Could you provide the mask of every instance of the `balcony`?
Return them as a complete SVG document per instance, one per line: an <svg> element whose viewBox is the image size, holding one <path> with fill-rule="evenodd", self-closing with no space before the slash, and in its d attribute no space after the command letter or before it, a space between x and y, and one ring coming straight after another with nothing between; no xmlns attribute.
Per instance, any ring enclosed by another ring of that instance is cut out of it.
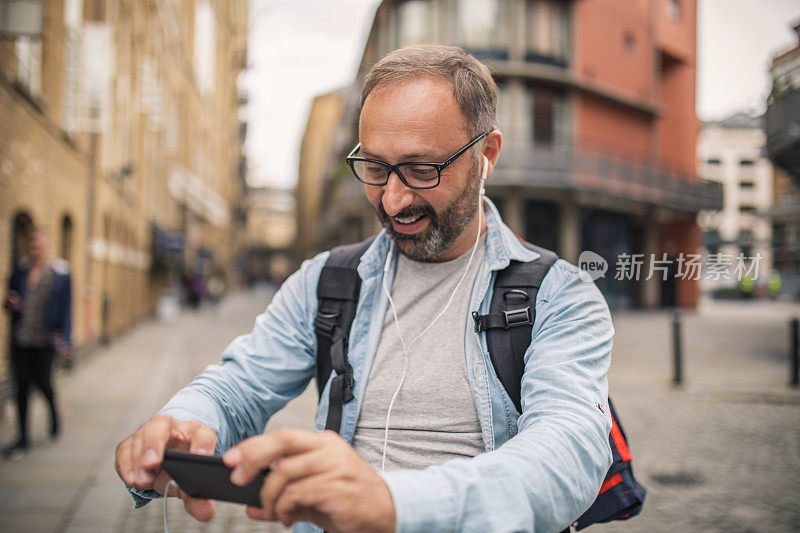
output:
<svg viewBox="0 0 800 533"><path fill-rule="evenodd" d="M765 122L767 138L767 151L771 160L794 178L796 182L800 184L800 89L792 89L774 97L766 112Z"/></svg>
<svg viewBox="0 0 800 533"><path fill-rule="evenodd" d="M567 145L555 146L551 148L538 148L512 145L504 148L491 182L495 185L538 187L599 193L647 204L694 212L702 210L718 210L722 208L722 184L697 179L690 175L607 153L595 152Z"/></svg>

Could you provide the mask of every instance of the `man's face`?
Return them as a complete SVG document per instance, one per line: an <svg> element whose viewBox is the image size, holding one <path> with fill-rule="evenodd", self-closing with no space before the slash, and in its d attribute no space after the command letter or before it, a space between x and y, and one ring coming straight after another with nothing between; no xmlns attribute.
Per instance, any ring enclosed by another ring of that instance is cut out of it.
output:
<svg viewBox="0 0 800 533"><path fill-rule="evenodd" d="M42 231L36 231L30 236L27 247L29 257L32 262L36 263L46 258L48 251L48 244L47 237Z"/></svg>
<svg viewBox="0 0 800 533"><path fill-rule="evenodd" d="M394 172L385 186L365 185L367 197L381 222L390 234L400 252L416 261L443 261L453 259L468 249L478 230L472 222L477 214L480 160L473 156L474 150L470 149L442 171L440 184L432 189L412 189L405 185ZM375 88L365 100L359 123L360 156L377 159L393 164L404 162L442 162L471 140L464 117L455 99L449 82L436 77L424 77L395 86Z"/></svg>

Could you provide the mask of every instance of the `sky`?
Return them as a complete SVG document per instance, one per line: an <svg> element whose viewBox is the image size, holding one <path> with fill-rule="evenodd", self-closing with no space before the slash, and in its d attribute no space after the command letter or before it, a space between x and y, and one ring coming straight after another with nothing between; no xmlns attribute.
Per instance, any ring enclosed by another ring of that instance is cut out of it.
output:
<svg viewBox="0 0 800 533"><path fill-rule="evenodd" d="M248 71L243 74L241 81L249 96L249 102L243 112L248 123L248 132L245 143L250 185L290 188L296 183L299 149L313 97L351 84L355 76L378 0L250 0L250 25Z"/></svg>
<svg viewBox="0 0 800 533"><path fill-rule="evenodd" d="M241 111L249 127L244 149L249 162L249 184L291 189L296 182L300 143L313 97L347 85L354 79L378 0L250 0L250 27L248 68L241 78L242 87L249 96L249 104ZM768 66L772 56L793 46L797 40L789 22L800 21L800 3L796 0L698 0L697 113L701 120L719 119L738 111L761 113L769 90Z"/></svg>
<svg viewBox="0 0 800 533"><path fill-rule="evenodd" d="M697 115L704 120L720 119L738 110L759 114L763 112L770 85L768 70L772 56L791 48L797 43L797 38L791 27L791 22L800 22L800 3L796 0L698 0Z"/></svg>

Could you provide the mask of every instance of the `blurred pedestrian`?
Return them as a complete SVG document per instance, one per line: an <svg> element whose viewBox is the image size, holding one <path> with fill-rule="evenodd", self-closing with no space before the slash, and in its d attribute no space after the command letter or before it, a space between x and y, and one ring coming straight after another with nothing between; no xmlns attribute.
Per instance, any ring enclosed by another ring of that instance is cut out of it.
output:
<svg viewBox="0 0 800 533"><path fill-rule="evenodd" d="M211 304L212 310L216 311L221 300L224 295L226 288L224 278L219 271L214 271L210 277L207 286L208 299L210 304Z"/></svg>
<svg viewBox="0 0 800 533"><path fill-rule="evenodd" d="M186 270L183 276L182 281L185 302L192 310L198 310L201 303L202 292L204 285L203 281L198 274L191 270Z"/></svg>
<svg viewBox="0 0 800 533"><path fill-rule="evenodd" d="M15 459L24 456L29 446L27 419L29 389L33 383L42 391L48 403L50 412L50 424L49 433L52 439L56 438L61 430L52 381L52 366L56 355L68 356L71 352L70 346L71 312L71 281L68 263L62 259L51 258L49 254L49 236L42 229L35 229L28 238L27 249L28 255L14 270L8 284L9 291L4 306L11 315L11 361L16 390L19 435L16 441L1 450L6 459Z"/></svg>
<svg viewBox="0 0 800 533"><path fill-rule="evenodd" d="M754 295L755 280L751 274L744 274L739 282L739 289L741 297L745 299L752 299Z"/></svg>

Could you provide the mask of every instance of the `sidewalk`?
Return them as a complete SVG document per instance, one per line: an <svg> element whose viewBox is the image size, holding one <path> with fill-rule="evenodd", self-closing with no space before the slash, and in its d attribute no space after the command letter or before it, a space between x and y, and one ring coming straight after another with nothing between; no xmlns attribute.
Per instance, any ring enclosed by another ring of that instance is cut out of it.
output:
<svg viewBox="0 0 800 533"><path fill-rule="evenodd" d="M133 514L133 501L122 486L113 468L115 446L149 417L176 391L209 364L216 362L222 350L236 335L249 331L255 317L267 304L271 295L264 290L254 293L238 293L222 302L217 313L207 308L198 313L185 312L174 323L145 322L83 362L72 372L59 374L56 387L63 420L63 436L53 444L46 438L47 416L44 401L34 392L29 413L33 445L27 457L15 462L0 461L0 531L16 532L89 531L163 531L162 506L152 504ZM170 520L174 531L187 531L186 516L179 500L170 500ZM6 415L0 427L0 443L13 439L16 416L8 405ZM244 523L249 522L241 507L230 505L220 515L236 515ZM310 402L299 399L300 405L309 405L312 414L316 399L311 391ZM294 413L288 412L270 423L279 424ZM303 417L295 414L296 419L303 425ZM197 531L214 530L203 527Z"/></svg>
<svg viewBox="0 0 800 533"><path fill-rule="evenodd" d="M800 391L788 388L788 318L800 315L800 307L778 303L711 302L684 316L685 386L676 390L671 385L671 314L663 312L626 313L614 315L616 332L610 388L634 455L636 475L650 489L644 513L630 521L592 527L591 531L661 532L688 531L798 531L800 521ZM249 330L256 315L264 308L271 295L264 292L236 294L224 301L217 312L184 313L173 323L146 322L83 362L73 372L60 374L56 384L64 420L64 435L54 444L46 439L47 418L43 400L34 394L31 425L34 447L27 457L14 463L0 461L0 532L111 531L159 532L163 530L161 501L136 511L113 470L114 446L156 411L179 388L209 364L213 364L232 337ZM179 500L169 500L169 522L171 531L286 531L277 525L249 521L240 506L220 504L213 522L201 525L184 513ZM270 429L283 425L310 428L316 402L314 386L270 421ZM0 428L0 443L12 440L14 418L10 405Z"/></svg>

